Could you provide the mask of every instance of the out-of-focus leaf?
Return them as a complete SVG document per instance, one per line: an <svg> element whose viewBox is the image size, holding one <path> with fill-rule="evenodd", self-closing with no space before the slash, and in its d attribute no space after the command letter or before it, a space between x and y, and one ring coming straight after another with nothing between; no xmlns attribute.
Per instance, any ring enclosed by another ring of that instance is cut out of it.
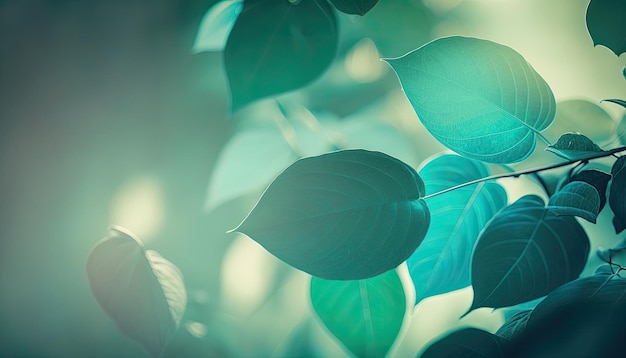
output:
<svg viewBox="0 0 626 358"><path fill-rule="evenodd" d="M342 150L314 157L300 159L285 170L271 183L255 207L235 230L247 235L259 243L275 256L296 268L322 278L350 280L373 277L394 268L407 259L424 238L430 222L430 214L423 196L425 191L423 182L414 169L399 160L382 153L363 150Z"/></svg>
<svg viewBox="0 0 626 358"><path fill-rule="evenodd" d="M402 284L395 269L369 279L348 281L325 280L312 276L310 291L312 306L321 320L331 333L350 351L359 357L384 357L394 342L401 328L406 309L406 300Z"/></svg>
<svg viewBox="0 0 626 358"><path fill-rule="evenodd" d="M555 144L549 146L545 149L557 155L569 160L581 159L587 157L603 152L595 143L585 136L579 133L566 133L561 135Z"/></svg>
<svg viewBox="0 0 626 358"><path fill-rule="evenodd" d="M625 114L620 121L618 125L616 130L617 134L620 144L625 145L626 145L626 114Z"/></svg>
<svg viewBox="0 0 626 358"><path fill-rule="evenodd" d="M626 2L619 0L591 0L588 6L586 16L587 28L595 46L600 45L606 46L618 56L626 51L626 26L623 25L626 23Z"/></svg>
<svg viewBox="0 0 626 358"><path fill-rule="evenodd" d="M454 332L436 342L428 347L421 356L421 358L456 358L460 357L467 358L481 358L485 357L494 358L505 358L504 351L507 340L501 337L479 329L473 328L465 328Z"/></svg>
<svg viewBox="0 0 626 358"><path fill-rule="evenodd" d="M553 195L549 200L548 207L551 211L558 215L572 215L580 217L595 224L599 212L600 202L600 197L595 187L583 181L573 181L564 186L561 190Z"/></svg>
<svg viewBox="0 0 626 358"><path fill-rule="evenodd" d="M611 176L610 174L594 169L588 170L583 170L569 178L569 182L581 181L589 184L594 186L599 194L600 201L599 212L603 209L606 203L606 192Z"/></svg>
<svg viewBox="0 0 626 358"><path fill-rule="evenodd" d="M492 163L513 163L527 158L535 148L537 136L553 122L556 106L553 94L548 85L534 69L513 49L493 42L474 38L448 37L435 40L399 58L386 60L397 73L405 93L421 121L431 134L445 146L466 157Z"/></svg>
<svg viewBox="0 0 626 358"><path fill-rule="evenodd" d="M481 307L499 308L513 305L546 295L557 287L578 277L584 267L588 257L590 244L586 233L573 216L558 216L550 208L546 208L542 199L534 195L526 195L501 211L491 220L481 233L473 253L472 264L472 283L474 290L474 299L469 311Z"/></svg>
<svg viewBox="0 0 626 358"><path fill-rule="evenodd" d="M281 1L247 0L230 34L224 52L224 62L232 97L232 107L233 113L248 104L259 99L297 89L306 85L321 75L328 67L334 58L338 41L337 27L335 14L326 0L312 0L293 2Z"/></svg>
<svg viewBox="0 0 626 358"><path fill-rule="evenodd" d="M416 304L425 298L459 289L470 285L470 263L472 250L480 232L496 212L506 205L507 201L506 191L496 183L483 183L466 187L427 199L432 222L437 224L431 226L423 242L407 260L407 266L416 291ZM483 163L455 155L443 155L427 163L420 171L420 175L424 180L428 195L490 174L488 167Z"/></svg>
<svg viewBox="0 0 626 358"><path fill-rule="evenodd" d="M87 261L87 273L93 294L106 313L113 319L121 331L138 342L155 357L159 356L178 328L186 306L187 298L182 276L178 268L155 251L145 249L142 243L121 228L113 228L107 236L96 244Z"/></svg>
<svg viewBox="0 0 626 358"><path fill-rule="evenodd" d="M329 0L338 10L348 14L354 14L363 16L377 4L379 0Z"/></svg>
<svg viewBox="0 0 626 358"><path fill-rule="evenodd" d="M615 123L609 114L601 107L597 104L586 100L565 100L557 103L556 116L554 122L545 130L544 134L549 138L558 138L561 134L569 132L580 132L592 140L600 143L610 139L611 134L614 129Z"/></svg>
<svg viewBox="0 0 626 358"><path fill-rule="evenodd" d="M611 170L612 178L608 199L610 207L614 213L613 224L616 233L622 232L626 227L626 172L624 169L626 165L626 157L622 156L616 160Z"/></svg>
<svg viewBox="0 0 626 358"><path fill-rule="evenodd" d="M526 324L533 310L525 310L518 312L506 320L504 324L499 328L496 334L504 338L511 340L523 333L526 327Z"/></svg>
<svg viewBox="0 0 626 358"><path fill-rule="evenodd" d="M204 16L200 24L192 49L192 53L197 53L215 51L222 51L224 48L231 30L243 6L243 0L222 0L211 7Z"/></svg>

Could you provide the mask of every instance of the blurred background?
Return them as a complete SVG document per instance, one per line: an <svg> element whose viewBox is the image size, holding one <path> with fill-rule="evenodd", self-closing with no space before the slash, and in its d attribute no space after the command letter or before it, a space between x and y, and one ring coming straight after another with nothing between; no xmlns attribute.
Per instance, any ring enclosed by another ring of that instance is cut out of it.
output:
<svg viewBox="0 0 626 358"><path fill-rule="evenodd" d="M267 183L285 164L259 174L251 170L233 174L229 169L264 147L240 135L274 122L278 112L272 100L262 100L231 116L228 87L220 52L191 53L203 15L217 1L11 1L0 1L0 356L148 356L141 347L120 333L92 296L84 267L91 249L112 224L125 226L182 270L190 301L180 329L165 356L347 356L317 321L308 304L308 276L281 263L244 235L225 234L244 218ZM382 0L366 17L340 15L340 44L335 62L323 76L308 87L279 97L296 121L288 125L301 151L293 154L279 138L287 136L280 124L275 129L289 164L296 154L316 154L338 143L387 151L417 168L423 160L443 149L420 125L391 70L378 58L400 56L432 39L449 35L476 36L505 44L520 52L551 86L558 100L583 99L600 105L616 124L624 111L615 105L598 103L605 98L626 98L626 82L621 74L626 62L603 47L594 47L585 25L586 0L530 1L498 0ZM430 339L460 325L475 325L493 331L501 322L499 314L479 309L460 322L458 318L471 303L471 291L464 290L423 302L412 315L422 317L407 321L392 356L414 356ZM243 176L244 191L216 185L233 177ZM557 159L540 152L524 166ZM349 125L362 120L370 126ZM374 135L368 128L384 128Z"/></svg>

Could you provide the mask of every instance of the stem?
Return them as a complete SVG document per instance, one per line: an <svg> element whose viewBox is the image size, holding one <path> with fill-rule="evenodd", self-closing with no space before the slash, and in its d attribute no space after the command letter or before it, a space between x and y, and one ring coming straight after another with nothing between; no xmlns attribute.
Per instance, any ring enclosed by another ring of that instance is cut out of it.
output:
<svg viewBox="0 0 626 358"><path fill-rule="evenodd" d="M457 185L422 197L422 199L427 199L455 190L478 183L491 180L513 177L518 177L522 175L526 175L548 170L550 170L558 168L577 163L585 162L591 160L610 156L620 152L626 151L626 146L622 146L614 149L587 156L583 158L575 159L564 162L526 170L510 173L505 173L481 178Z"/></svg>

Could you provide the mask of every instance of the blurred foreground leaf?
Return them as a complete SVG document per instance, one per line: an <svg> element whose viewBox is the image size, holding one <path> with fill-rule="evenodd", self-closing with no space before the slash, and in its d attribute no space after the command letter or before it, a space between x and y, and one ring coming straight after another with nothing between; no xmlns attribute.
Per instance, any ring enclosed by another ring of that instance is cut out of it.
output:
<svg viewBox="0 0 626 358"><path fill-rule="evenodd" d="M243 6L243 0L223 0L213 5L207 12L203 18L199 27L192 49L192 53L197 53L213 51L222 51L226 45L229 34Z"/></svg>

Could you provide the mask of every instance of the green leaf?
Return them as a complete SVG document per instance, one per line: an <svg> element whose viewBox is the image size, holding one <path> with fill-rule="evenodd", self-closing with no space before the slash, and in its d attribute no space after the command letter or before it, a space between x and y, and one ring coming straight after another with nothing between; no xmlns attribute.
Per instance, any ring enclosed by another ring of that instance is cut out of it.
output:
<svg viewBox="0 0 626 358"><path fill-rule="evenodd" d="M181 273L176 266L154 251L145 249L142 243L121 228L112 228L108 235L95 245L87 261L87 273L93 294L106 313L113 319L121 331L138 342L155 357L159 356L176 331L185 310L187 299Z"/></svg>
<svg viewBox="0 0 626 358"><path fill-rule="evenodd" d="M192 49L192 53L196 53L216 51L222 51L226 44L228 37L235 22L243 7L243 0L222 0L212 6L206 13L201 21Z"/></svg>
<svg viewBox="0 0 626 358"><path fill-rule="evenodd" d="M379 0L329 0L338 10L348 14L354 14L363 16L377 4Z"/></svg>
<svg viewBox="0 0 626 358"><path fill-rule="evenodd" d="M525 331L527 321L530 317L532 310L526 310L518 312L506 320L504 324L500 327L496 333L497 335L510 340L514 339Z"/></svg>
<svg viewBox="0 0 626 358"><path fill-rule="evenodd" d="M625 108L626 108L626 102L625 100L615 99L606 99L602 101L611 102L617 104Z"/></svg>
<svg viewBox="0 0 626 358"><path fill-rule="evenodd" d="M609 195L608 199L610 207L614 213L613 224L616 233L621 233L626 227L626 172L624 169L626 165L626 157L622 156L617 159L613 166L611 171L612 177L611 185L609 191Z"/></svg>
<svg viewBox="0 0 626 358"><path fill-rule="evenodd" d="M344 150L298 160L279 175L269 186L255 207L235 230L246 234L266 248L269 252L292 266L321 278L351 280L372 277L394 268L407 259L424 238L430 222L429 210L424 200L424 183L414 169L399 160L382 153L363 150Z"/></svg>
<svg viewBox="0 0 626 358"><path fill-rule="evenodd" d="M509 306L544 296L557 287L578 277L584 267L588 257L590 246L587 234L573 216L557 216L551 208L546 208L542 199L534 195L526 195L497 214L482 231L473 253L472 264L472 284L474 288L474 299L469 311L481 307L492 307L497 308Z"/></svg>
<svg viewBox="0 0 626 358"><path fill-rule="evenodd" d="M431 212L431 221L437 224L431 226L423 242L409 258L407 264L416 292L415 304L425 298L459 289L470 285L470 263L472 250L481 230L497 211L506 205L507 201L506 191L497 183L487 183L483 182L440 195L428 199L428 205ZM425 183L428 195L472 180L488 176L490 173L486 165L480 162L455 155L443 155L432 160L421 169L420 174Z"/></svg>
<svg viewBox="0 0 626 358"><path fill-rule="evenodd" d="M600 197L595 187L582 181L573 181L564 186L561 190L553 195L550 199L548 204L548 208L557 215L569 215L578 216L595 224L599 212L600 204Z"/></svg>
<svg viewBox="0 0 626 358"><path fill-rule="evenodd" d="M465 328L454 332L446 336L428 347L421 356L421 358L456 358L460 357L467 358L481 358L485 357L494 358L505 358L504 351L507 340L501 337L479 329L473 328Z"/></svg>
<svg viewBox="0 0 626 358"><path fill-rule="evenodd" d="M595 143L585 136L579 133L566 133L561 135L555 144L549 146L545 149L559 156L569 160L582 159L603 152Z"/></svg>
<svg viewBox="0 0 626 358"><path fill-rule="evenodd" d="M595 46L600 45L604 45L612 51L618 56L626 51L626 26L623 25L626 23L626 2L619 0L591 0L588 6L586 16L587 28Z"/></svg>
<svg viewBox="0 0 626 358"><path fill-rule="evenodd" d="M294 2L286 1L247 0L230 34L224 52L224 63L231 90L233 112L258 99L294 90L309 84L323 73L331 63L335 55L338 39L336 17L326 0L311 0Z"/></svg>
<svg viewBox="0 0 626 358"><path fill-rule="evenodd" d="M626 114L625 114L620 121L616 130L619 141L621 145L626 145Z"/></svg>
<svg viewBox="0 0 626 358"><path fill-rule="evenodd" d="M589 170L584 170L574 175L569 178L569 182L581 181L589 184L594 186L599 195L600 200L599 211L603 209L606 203L606 192L611 175L607 173L593 169Z"/></svg>
<svg viewBox="0 0 626 358"><path fill-rule="evenodd" d="M363 280L343 281L333 281L312 277L310 291L312 306L321 320L331 333L350 351L359 357L384 357L396 339L402 325L406 309L406 299L402 284L398 275L394 269L378 276Z"/></svg>
<svg viewBox="0 0 626 358"><path fill-rule="evenodd" d="M397 74L405 93L419 118L432 135L445 146L466 157L499 164L518 162L528 157L535 148L537 136L541 136L540 132L551 124L555 115L555 100L550 88L537 72L514 49L492 42L474 38L448 37L435 40L399 58L387 60Z"/></svg>
<svg viewBox="0 0 626 358"><path fill-rule="evenodd" d="M611 116L601 107L596 103L585 100L565 100L557 103L556 116L554 122L545 130L544 134L549 138L558 138L561 134L569 132L578 132L582 133L595 142L601 142L609 140L615 124Z"/></svg>

